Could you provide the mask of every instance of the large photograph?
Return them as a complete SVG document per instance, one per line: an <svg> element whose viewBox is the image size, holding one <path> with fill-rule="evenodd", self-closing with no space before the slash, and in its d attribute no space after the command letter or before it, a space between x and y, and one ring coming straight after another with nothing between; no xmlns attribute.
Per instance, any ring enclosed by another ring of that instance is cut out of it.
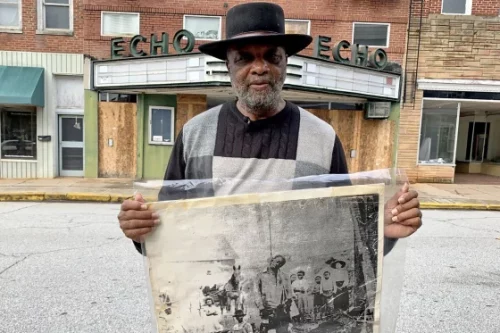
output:
<svg viewBox="0 0 500 333"><path fill-rule="evenodd" d="M304 332L379 333L379 312L380 278L383 255L383 185L362 185L345 187L243 195L203 199L153 203L152 208L160 213L161 224L145 241L154 314L157 330L162 333L185 332L213 333L226 332L261 332L265 333Z"/></svg>

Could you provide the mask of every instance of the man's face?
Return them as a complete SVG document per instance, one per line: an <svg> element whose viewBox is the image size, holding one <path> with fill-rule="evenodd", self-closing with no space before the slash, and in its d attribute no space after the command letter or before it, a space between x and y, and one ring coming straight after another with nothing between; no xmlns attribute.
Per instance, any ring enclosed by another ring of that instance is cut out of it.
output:
<svg viewBox="0 0 500 333"><path fill-rule="evenodd" d="M242 323L244 318L241 316L237 317L236 318L239 323Z"/></svg>
<svg viewBox="0 0 500 333"><path fill-rule="evenodd" d="M304 276L304 274L302 273L298 273L297 276L299 280L302 280Z"/></svg>
<svg viewBox="0 0 500 333"><path fill-rule="evenodd" d="M279 256L272 259L270 264L271 268L277 269L283 266L283 259Z"/></svg>
<svg viewBox="0 0 500 333"><path fill-rule="evenodd" d="M316 283L319 284L321 283L321 277L319 276L318 275L315 279Z"/></svg>
<svg viewBox="0 0 500 333"><path fill-rule="evenodd" d="M325 274L324 275L325 279L329 279L330 275L331 274L327 271L323 273Z"/></svg>
<svg viewBox="0 0 500 333"><path fill-rule="evenodd" d="M247 108L249 112L258 115L264 114L277 109L281 100L281 92L286 76L286 69L287 57L283 48L270 45L246 45L248 46L234 47L228 51L227 65L231 79L232 85L236 92L239 99Z"/></svg>

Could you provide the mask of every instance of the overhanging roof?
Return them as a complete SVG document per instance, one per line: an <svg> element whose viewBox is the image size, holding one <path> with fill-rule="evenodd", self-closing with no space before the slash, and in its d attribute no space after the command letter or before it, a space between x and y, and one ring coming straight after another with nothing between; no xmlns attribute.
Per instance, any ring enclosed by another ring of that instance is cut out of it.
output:
<svg viewBox="0 0 500 333"><path fill-rule="evenodd" d="M213 87L222 95L231 95L230 81L226 66L224 62L200 53L187 54L94 61L92 67L92 82L94 90L136 93L162 93L167 94L190 93L201 89L207 96ZM361 67L337 63L320 59L302 56L291 56L288 61L285 91L299 93L304 96L305 100L334 100L338 97L371 100L398 101L400 92L400 75Z"/></svg>
<svg viewBox="0 0 500 333"><path fill-rule="evenodd" d="M0 104L19 105L30 105L44 107L44 69L36 67L0 66Z"/></svg>

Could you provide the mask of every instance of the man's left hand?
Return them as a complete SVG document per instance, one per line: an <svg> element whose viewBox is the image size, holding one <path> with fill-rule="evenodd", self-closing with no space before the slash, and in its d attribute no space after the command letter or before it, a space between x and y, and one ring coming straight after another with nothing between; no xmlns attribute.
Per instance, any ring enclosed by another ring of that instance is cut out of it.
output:
<svg viewBox="0 0 500 333"><path fill-rule="evenodd" d="M387 238L404 238L409 236L416 232L422 225L422 214L420 208L420 204L417 191L409 191L409 184L405 183L401 190L397 193L386 203L384 212L385 222L385 229L384 233Z"/></svg>

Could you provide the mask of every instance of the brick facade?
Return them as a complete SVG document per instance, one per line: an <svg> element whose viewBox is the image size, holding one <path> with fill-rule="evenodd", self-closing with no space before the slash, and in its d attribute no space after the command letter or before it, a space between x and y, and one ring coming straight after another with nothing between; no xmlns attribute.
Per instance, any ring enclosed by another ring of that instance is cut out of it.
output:
<svg viewBox="0 0 500 333"><path fill-rule="evenodd" d="M500 7L500 0L472 0L472 15L477 16L498 16ZM425 16L433 14L441 14L442 4L442 0L425 0Z"/></svg>
<svg viewBox="0 0 500 333"><path fill-rule="evenodd" d="M486 13L492 16L475 16L463 15L455 16L436 14L430 14L423 20L421 38L418 79L461 79L500 80L500 64L498 60L500 56L500 19L497 12L500 7L500 1L473 1L472 13L481 14ZM420 137L420 127L423 90L417 90L416 97L414 104L403 105L401 110L400 131L398 154L398 166L404 169L412 182L454 182L455 167L450 166L433 166L417 165L417 153ZM426 3L426 10L437 13L441 13L441 1L433 0Z"/></svg>
<svg viewBox="0 0 500 333"><path fill-rule="evenodd" d="M41 34L37 34L37 24L38 0L22 0L22 33L16 33L0 32L0 49L8 51L49 52L71 53L82 54L83 50L84 24L83 5L84 0L73 0L73 33L69 35Z"/></svg>
<svg viewBox="0 0 500 333"><path fill-rule="evenodd" d="M280 0L275 2L284 7L286 18L310 20L310 32L312 36L323 35L332 37L332 46L343 39L352 41L353 22L369 22L390 23L390 41L389 46L386 50L391 61L401 62L405 51L405 46L409 0L390 2L379 0L343 0L339 1L321 0L315 0L306 2L298 0ZM152 32L160 36L162 32L167 32L171 40L175 32L183 28L183 18L184 14L222 16L222 36L225 37L224 17L227 11L233 6L247 1L182 0L163 2L154 2L142 0L137 1L101 0L94 0L85 4L85 41L84 52L100 59L110 58L110 37L104 37L100 36L101 18L101 11L139 12L141 16L140 21L140 33L148 38ZM312 55L313 44L302 53L306 55ZM142 47L147 50L150 46L146 44ZM170 52L174 52L170 45Z"/></svg>

